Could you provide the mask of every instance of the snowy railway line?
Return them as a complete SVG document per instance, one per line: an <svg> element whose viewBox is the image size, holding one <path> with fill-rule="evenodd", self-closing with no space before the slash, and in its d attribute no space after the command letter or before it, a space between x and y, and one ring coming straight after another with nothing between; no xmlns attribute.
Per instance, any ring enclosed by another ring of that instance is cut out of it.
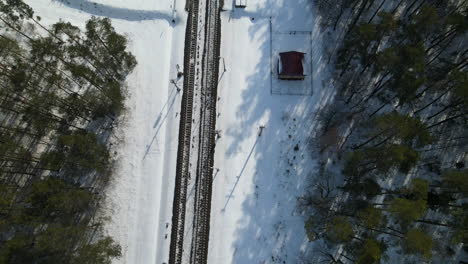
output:
<svg viewBox="0 0 468 264"><path fill-rule="evenodd" d="M215 139L216 106L217 96L217 84L219 65L220 33L220 13L218 0L201 1L197 0L190 0L187 5L189 13L186 31L184 62L184 80L179 133L179 142L177 158L176 179L174 195L171 239L169 257L169 264L190 263L207 263L211 202L212 182Z"/></svg>

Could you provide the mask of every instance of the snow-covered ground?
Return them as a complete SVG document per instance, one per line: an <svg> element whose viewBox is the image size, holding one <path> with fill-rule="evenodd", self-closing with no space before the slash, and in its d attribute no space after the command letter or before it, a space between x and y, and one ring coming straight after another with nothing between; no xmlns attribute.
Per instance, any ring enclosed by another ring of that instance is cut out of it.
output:
<svg viewBox="0 0 468 264"><path fill-rule="evenodd" d="M315 15L311 0L270 0L248 1L246 9L234 8L233 1L227 0L222 13L222 38L218 110L217 129L221 131L221 137L217 142L215 154L215 168L221 169L214 176L210 236L209 263L301 263L310 258L311 246L306 237L304 227L304 216L296 209L296 198L304 193L311 175L316 168L317 163L308 143L316 123L314 112L332 98L333 89L324 84L328 74L323 60L319 18ZM312 80L278 82L274 74L277 52L291 49L313 53L305 55L313 62L305 67L312 70ZM283 85L282 90L301 89L303 96L273 94L275 85ZM310 37L297 38L283 33L292 31L303 32ZM260 136L260 126L265 126Z"/></svg>
<svg viewBox="0 0 468 264"><path fill-rule="evenodd" d="M33 7L37 15L42 17L42 23L50 24L62 19L84 28L85 21L93 15L110 17L117 32L127 35L129 39L129 49L137 58L138 64L128 80L129 99L127 103L128 109L125 119L118 132L118 136L123 142L117 147L118 165L116 176L109 189L104 207L104 214L111 217L106 229L123 247L123 257L115 262L128 264L167 263L169 247L170 226L166 226L171 220L179 119L181 93L178 93L171 80L177 78L176 64L183 66L183 53L186 13L183 9L186 2L179 0L134 0L130 1L118 0L66 0L62 1L40 0L26 0ZM182 78L176 84L182 87Z"/></svg>
<svg viewBox="0 0 468 264"><path fill-rule="evenodd" d="M322 80L327 79L322 56L319 27L320 21L314 14L311 0L269 0L247 1L247 9L235 9L232 0L226 0L222 14L222 36L217 129L221 130L221 138L216 142L215 167L221 169L214 176L210 238L209 263L215 264L236 263L242 264L259 263L301 263L311 249L303 228L303 217L296 207L296 199L307 187L306 179L313 173L316 166L308 141L315 125L314 112L332 98L333 89L323 85ZM123 257L114 263L137 264L163 263L167 260L170 236L173 192L181 95L170 80L176 79L176 65L183 66L183 50L186 13L183 9L186 2L178 0L92 0L66 0L62 1L44 0L27 0L46 25L62 19L82 27L90 15L110 17L117 31L127 35L130 40L129 48L136 57L139 64L128 80L129 91L128 110L125 122L117 133L123 142L117 147L118 163L117 175L108 192L104 210L110 221L105 230L123 246ZM311 54L308 67L312 78L299 85L303 96L279 95L272 93L273 86L281 90L292 90L288 83L276 81L272 64L277 52L297 48ZM290 31L309 31L307 38L287 37ZM259 126L266 126L259 137ZM182 88L182 78L176 84Z"/></svg>

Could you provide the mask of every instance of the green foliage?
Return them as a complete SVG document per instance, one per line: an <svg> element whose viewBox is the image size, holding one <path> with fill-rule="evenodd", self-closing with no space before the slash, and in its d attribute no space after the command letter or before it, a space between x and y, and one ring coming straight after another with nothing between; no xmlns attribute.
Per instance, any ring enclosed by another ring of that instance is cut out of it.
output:
<svg viewBox="0 0 468 264"><path fill-rule="evenodd" d="M426 211L427 208L426 201L422 200L410 200L402 198L395 198L390 205L389 211L397 217L401 221L403 225L407 225L412 222L422 217Z"/></svg>
<svg viewBox="0 0 468 264"><path fill-rule="evenodd" d="M412 200L427 200L428 196L429 188L429 182L426 180L418 178L414 178L408 187L403 189L402 193L408 198Z"/></svg>
<svg viewBox="0 0 468 264"><path fill-rule="evenodd" d="M64 115L64 116L68 121L73 120L78 117L82 117L85 118L91 115L91 114L88 109L85 105L82 105L81 99L78 95L77 93L73 93L64 98L62 107L59 109L60 113Z"/></svg>
<svg viewBox="0 0 468 264"><path fill-rule="evenodd" d="M337 199L330 211L339 207L341 213L357 223L353 231L366 241L341 241L344 251L334 262L379 263L385 255L385 248L378 246L376 241L368 242L370 236L377 232L392 246L400 243L404 250L401 254L414 254L426 258L425 262L431 262L433 254L442 260L448 253L452 259L459 259L459 251L451 252L452 247L465 249L468 242L468 219L466 199L468 195L468 176L466 166L466 107L468 103L466 32L468 28L466 5L461 1L426 1L404 0L400 1L334 1L332 6L340 8L338 16L328 16L335 27L344 26L341 30L346 31L338 53L330 55L330 61L336 57L335 67L339 71L334 78L339 88L339 100L343 101L341 112L350 112L349 124L342 125L351 132L343 145L343 149L353 149L345 155L343 173L346 177L344 186L338 189ZM414 226L437 228L438 246L433 248L432 237ZM381 210L371 207L359 209L352 207L363 200L369 204L378 203L385 206ZM406 187L402 185L404 177L413 179ZM440 161L439 166L432 166L432 158ZM384 184L390 191L383 192L379 183ZM321 212L326 216L329 212L324 208ZM405 174L393 173L397 169ZM431 214L427 214L428 205L431 209Z"/></svg>
<svg viewBox="0 0 468 264"><path fill-rule="evenodd" d="M395 79L391 85L396 93L399 100L401 104L406 103L415 98L416 91L426 82L425 78L417 75L411 67L411 70L407 72L402 73L399 78Z"/></svg>
<svg viewBox="0 0 468 264"><path fill-rule="evenodd" d="M369 23L362 23L353 28L340 51L339 50L338 63L338 67L343 68L347 67L346 62L354 58L359 58L364 65L373 64L375 57L369 50L376 50L377 45L384 37L392 34L397 30L398 22L391 13L383 12L378 13L380 20L377 24Z"/></svg>
<svg viewBox="0 0 468 264"><path fill-rule="evenodd" d="M101 173L105 172L109 164L109 155L108 150L105 145L104 145L98 141L96 135L88 132L79 131L68 135L63 135L58 138L58 153L60 153L66 157L64 166L69 173L83 171L95 170Z"/></svg>
<svg viewBox="0 0 468 264"><path fill-rule="evenodd" d="M398 66L404 66L404 69L396 69L395 74L402 71L409 72L413 72L416 74L422 74L425 68L426 56L425 48L422 42L418 42L410 44L399 47L398 52L401 57Z"/></svg>
<svg viewBox="0 0 468 264"><path fill-rule="evenodd" d="M377 39L377 28L375 24L362 24L358 26L357 25L356 29L359 40L363 42L368 43L373 40Z"/></svg>
<svg viewBox="0 0 468 264"><path fill-rule="evenodd" d="M2 135L2 139L0 142L0 153L8 153L15 152L15 150L18 146L17 142L15 142L13 135L9 133L3 133Z"/></svg>
<svg viewBox="0 0 468 264"><path fill-rule="evenodd" d="M36 233L36 238L34 242L30 238L22 236L17 236L7 241L5 246L0 249L0 263L48 263L53 264L58 263L81 264L111 264L111 258L121 257L121 248L109 237L105 237L93 243L86 243L76 247L77 241L84 239L85 234L90 231L89 227L78 225L72 225L66 226L53 224Z"/></svg>
<svg viewBox="0 0 468 264"><path fill-rule="evenodd" d="M377 53L375 62L377 71L389 71L393 75L389 86L391 91L395 93L401 103L407 103L415 99L416 92L426 81L426 53L424 45L420 42L416 42L405 45L391 46Z"/></svg>
<svg viewBox="0 0 468 264"><path fill-rule="evenodd" d="M465 197L468 196L468 169L464 169L466 170L453 170L444 172L442 176L443 181L446 186L457 191L458 192L462 193Z"/></svg>
<svg viewBox="0 0 468 264"><path fill-rule="evenodd" d="M444 209L449 207L450 203L454 201L454 198L451 193L443 192L438 192L432 191L428 193L428 197L427 202L429 207L434 210L439 209Z"/></svg>
<svg viewBox="0 0 468 264"><path fill-rule="evenodd" d="M117 258L121 256L121 247L113 241L113 239L109 237L106 237L94 243L85 245L79 248L75 256L71 261L70 264L110 264L112 258Z"/></svg>
<svg viewBox="0 0 468 264"><path fill-rule="evenodd" d="M385 49L376 54L376 61L375 61L377 69L380 71L388 70L393 69L394 65L398 64L401 58L400 57L397 53L398 50L394 47L389 47Z"/></svg>
<svg viewBox="0 0 468 264"><path fill-rule="evenodd" d="M79 186L72 185L60 179L50 177L48 178L37 182L33 184L30 196L25 200L32 206L27 209L29 214L51 220L57 219L62 222L73 222L74 218L77 214L84 213L88 209L93 198L93 195L87 191L78 187Z"/></svg>
<svg viewBox="0 0 468 264"><path fill-rule="evenodd" d="M366 228L376 229L382 222L383 220L383 215L381 210L376 208L372 206L370 206L365 209L358 212L357 216Z"/></svg>
<svg viewBox="0 0 468 264"><path fill-rule="evenodd" d="M380 259L382 258L382 251L378 242L374 239L367 239L362 247L360 251L361 251L356 261L357 264L376 264L380 263Z"/></svg>
<svg viewBox="0 0 468 264"><path fill-rule="evenodd" d="M388 70L395 74L400 74L404 72L412 72L416 74L422 74L425 68L425 63L426 57L424 45L421 43L414 43L405 45L397 46L390 46L384 49L376 54L378 69L383 70ZM400 76L394 76L398 78Z"/></svg>
<svg viewBox="0 0 468 264"><path fill-rule="evenodd" d="M378 13L380 20L379 24L378 22L377 24L377 28L380 33L388 36L395 32L398 28L399 24L399 22L395 17L394 15L388 12L382 11Z"/></svg>
<svg viewBox="0 0 468 264"><path fill-rule="evenodd" d="M21 53L22 51L18 44L18 42L12 39L5 37L1 38L0 39L0 56L5 57L10 56L14 57L13 56L12 52L16 52Z"/></svg>
<svg viewBox="0 0 468 264"><path fill-rule="evenodd" d="M326 235L329 240L335 243L341 243L346 242L351 240L354 233L353 227L349 221L346 217L338 216L332 219L328 224L327 222L326 231Z"/></svg>
<svg viewBox="0 0 468 264"><path fill-rule="evenodd" d="M49 98L45 96L35 96L33 95L30 100L30 102L27 106L22 109L23 116L22 117L22 121L30 124L33 131L37 134L43 136L47 135L52 129L56 128L58 124L57 122L59 119L52 115L52 106L51 102Z"/></svg>
<svg viewBox="0 0 468 264"><path fill-rule="evenodd" d="M467 107L468 105L468 73L464 72L465 73L458 72L454 74L453 74L456 83L454 87L454 94L457 99L462 101Z"/></svg>
<svg viewBox="0 0 468 264"><path fill-rule="evenodd" d="M432 141L432 137L426 126L422 123L419 119L405 115L399 113L394 111L394 112L389 113L381 115L375 118L373 122L376 131L374 134L382 133L383 137L390 137L395 138L400 140L406 144L410 144L414 141L416 142L416 146L421 147L431 143Z"/></svg>
<svg viewBox="0 0 468 264"><path fill-rule="evenodd" d="M32 242L31 237L23 236L14 236L14 237L6 241L4 245L0 249L0 263L4 264L27 263L34 263L36 257L32 254L30 249Z"/></svg>
<svg viewBox="0 0 468 264"><path fill-rule="evenodd" d="M106 114L110 114L116 116L120 115L123 112L124 108L124 101L125 97L123 91L123 89L121 85L115 82L109 82L107 85L108 90L107 94L108 96L111 100L111 104L110 104Z"/></svg>
<svg viewBox="0 0 468 264"><path fill-rule="evenodd" d="M351 181L347 182L345 186L343 188L344 191L349 192L355 195L363 195L370 199L381 193L382 189L378 183L374 180L371 178L365 178L364 180L360 181Z"/></svg>
<svg viewBox="0 0 468 264"><path fill-rule="evenodd" d="M391 168L397 166L401 172L407 172L415 165L419 158L419 154L411 148L405 146L397 145L392 145L379 149L375 149L370 152L376 154L380 154L383 156L377 160L376 165L377 163L377 169L382 172L387 172Z"/></svg>
<svg viewBox="0 0 468 264"><path fill-rule="evenodd" d="M432 252L433 242L432 238L423 231L419 229L411 229L406 233L404 243L404 248L406 253L419 255L427 259L431 258Z"/></svg>
<svg viewBox="0 0 468 264"><path fill-rule="evenodd" d="M80 33L80 29L77 27L68 22L60 21L52 25L52 30L56 36L61 36L59 37L65 38L65 36L72 39L77 38L78 38Z"/></svg>
<svg viewBox="0 0 468 264"><path fill-rule="evenodd" d="M468 208L468 204L464 203L462 207L456 209L451 212L453 218L452 223L453 226L451 230L452 232L452 240L451 242L455 244L462 243L466 245L468 242Z"/></svg>
<svg viewBox="0 0 468 264"><path fill-rule="evenodd" d="M37 236L37 241L34 247L39 252L43 252L46 254L45 259L47 259L47 263L52 263L60 261L63 263L69 263L69 255L73 248L75 244L75 240L83 239L88 227L82 226L71 225L67 226L54 224L52 225L48 225L46 229L40 232Z"/></svg>
<svg viewBox="0 0 468 264"><path fill-rule="evenodd" d="M112 105L111 107L112 102L109 102L108 98L101 93L97 91L91 90L87 90L89 91L84 92L82 96L82 99L86 101L88 103L89 107L90 114L93 119L97 119L100 118L108 116L106 115L111 115L113 114L112 109Z"/></svg>
<svg viewBox="0 0 468 264"><path fill-rule="evenodd" d="M87 41L89 41L89 45L94 49L94 53L101 53L110 54L108 62L115 74L114 77L123 82L125 76L132 71L136 64L136 60L130 53L126 52L127 46L127 40L124 36L117 34L111 24L110 19L106 18L99 19L93 16L86 24L86 31ZM92 45L98 43L102 45ZM117 59L119 63L115 63Z"/></svg>
<svg viewBox="0 0 468 264"><path fill-rule="evenodd" d="M22 92L25 88L27 85L27 81L28 77L26 72L24 68L16 67L14 67L8 76L13 88L16 92Z"/></svg>
<svg viewBox="0 0 468 264"><path fill-rule="evenodd" d="M407 33L409 37L413 40L417 41L425 38L430 32L434 30L440 19L437 13L437 9L433 6L425 4L417 14L413 17L412 22L407 28Z"/></svg>
<svg viewBox="0 0 468 264"><path fill-rule="evenodd" d="M92 217L97 210L96 193L102 192L111 173L110 154L105 142L114 125L114 121L123 113L126 94L125 79L137 64L134 56L127 51L128 42L126 38L115 31L109 19L92 18L86 25L86 32L67 22L60 21L49 28L40 24L41 18L35 17L32 9L21 0L0 0L0 21L3 33L0 39L0 114L2 122L0 129L0 238L0 263L42 263L109 264L112 258L121 256L121 248L109 237L98 238L102 220ZM40 32L34 32L37 27L42 28Z"/></svg>
<svg viewBox="0 0 468 264"><path fill-rule="evenodd" d="M42 154L40 160L44 167L50 170L58 171L61 167L62 165L65 161L65 156L61 153L54 151L50 151L52 152L46 152Z"/></svg>
<svg viewBox="0 0 468 264"><path fill-rule="evenodd" d="M96 86L101 92L101 84L98 82L102 81L98 78L98 76L89 66L82 64L68 64L66 65L67 69L75 79L81 79L83 83L88 82ZM80 55L76 55L74 56L78 56Z"/></svg>
<svg viewBox="0 0 468 264"><path fill-rule="evenodd" d="M351 152L346 159L343 173L348 176L356 177L360 177L375 169L380 173L386 173L391 169L396 167L401 171L406 173L414 166L419 159L419 154L414 150L409 147L402 145L391 144L389 145L378 147L371 147Z"/></svg>
<svg viewBox="0 0 468 264"><path fill-rule="evenodd" d="M30 56L32 61L39 63L44 63L45 61L54 60L56 61L60 59L65 56L64 51L64 46L57 42L55 38L51 37L45 37L41 38L37 38L29 43L30 49Z"/></svg>
<svg viewBox="0 0 468 264"><path fill-rule="evenodd" d="M365 174L367 169L360 164L365 164L365 162L367 158L366 153L363 151L354 151L352 152L347 154L347 156L345 160L345 165L343 171L344 175L355 177L359 177Z"/></svg>
<svg viewBox="0 0 468 264"><path fill-rule="evenodd" d="M1 13L7 16L10 21L16 22L25 18L29 18L33 16L34 13L32 8L30 7L21 0L1 0L0 3L0 13Z"/></svg>
<svg viewBox="0 0 468 264"><path fill-rule="evenodd" d="M447 19L447 24L456 28L456 30L462 33L468 30L468 18L466 14L462 14L458 9L456 12L451 12L453 13L448 14Z"/></svg>

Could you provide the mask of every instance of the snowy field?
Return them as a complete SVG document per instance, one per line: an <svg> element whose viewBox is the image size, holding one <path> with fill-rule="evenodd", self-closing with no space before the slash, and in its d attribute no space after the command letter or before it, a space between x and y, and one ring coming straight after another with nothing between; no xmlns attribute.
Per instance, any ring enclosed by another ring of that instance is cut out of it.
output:
<svg viewBox="0 0 468 264"><path fill-rule="evenodd" d="M302 263L311 251L303 226L304 217L296 208L296 199L307 187L306 181L317 166L308 141L315 124L315 111L332 98L333 89L322 86L322 80L327 79L321 52L322 46L319 28L319 18L315 16L310 0L270 0L248 1L246 9L235 9L232 0L226 0L222 14L222 36L217 129L221 131L221 138L216 142L215 167L220 169L214 176L209 255L209 264L290 263ZM83 28L85 21L93 15L110 17L117 31L127 35L130 40L129 48L139 61L128 82L129 89L128 112L118 134L122 142L116 149L119 164L116 178L107 194L104 213L111 218L106 230L123 246L123 257L114 263L135 264L159 264L167 261L169 245L178 132L181 93L177 92L173 80L182 88L182 79L176 80L176 65L182 65L186 13L183 9L186 2L177 0L92 0L69 0L64 2L48 0L27 0L46 25L63 19ZM272 71L274 57L277 52L301 48L310 55L306 69L310 73L297 90L287 82L279 83ZM309 31L308 37L298 39L282 33L292 31ZM273 92L273 85L280 85L280 90L304 95L279 95ZM265 126L260 136L260 126Z"/></svg>
<svg viewBox="0 0 468 264"><path fill-rule="evenodd" d="M221 131L221 137L217 142L215 154L215 167L220 169L214 176L210 236L209 263L237 263L241 264L260 263L303 263L307 260L311 261L312 247L305 236L304 217L296 207L296 198L304 193L311 175L317 167L309 142L315 124L315 111L331 99L333 92L332 87L322 87L322 80L327 79L321 51L322 46L319 28L320 20L315 16L311 0L261 0L248 1L245 9L235 8L233 1L226 1L222 15L222 39L221 56L217 129ZM307 52L306 69L310 69L312 79L296 82L295 87L286 81L280 84L272 72L276 53L292 49ZM274 84L281 85L281 89L308 95L280 95L271 92ZM282 33L292 31L309 31L308 37L299 38ZM260 136L260 126L265 126ZM304 89L311 89L308 94Z"/></svg>
<svg viewBox="0 0 468 264"><path fill-rule="evenodd" d="M61 19L83 28L86 20L93 16L110 17L117 32L127 35L129 39L129 49L137 58L138 64L128 81L129 98L127 103L128 111L117 135L122 141L115 150L118 157L118 167L115 179L106 195L103 213L111 219L105 230L110 234L122 245L123 257L114 263L134 264L161 263L167 261L169 248L170 226L166 227L166 223L170 223L172 215L172 204L178 134L178 129L181 93L178 93L172 80L176 80L177 86L182 87L182 79L177 80L176 64L182 67L185 23L184 1L177 1L174 9L175 0L131 0L96 0L92 1L82 0L55 1L47 0L28 0L27 3L32 6L38 16L42 16L42 23L51 24Z"/></svg>

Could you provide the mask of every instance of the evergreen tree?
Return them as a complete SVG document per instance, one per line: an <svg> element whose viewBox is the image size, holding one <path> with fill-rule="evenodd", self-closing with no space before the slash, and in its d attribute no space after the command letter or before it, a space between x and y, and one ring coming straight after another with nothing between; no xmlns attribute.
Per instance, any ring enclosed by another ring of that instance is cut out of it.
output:
<svg viewBox="0 0 468 264"><path fill-rule="evenodd" d="M401 224L405 226L418 219L422 217L426 211L427 208L426 201L422 200L410 200L402 198L395 198L390 204L389 211L393 214L400 220Z"/></svg>
<svg viewBox="0 0 468 264"><path fill-rule="evenodd" d="M353 226L347 218L342 216L337 216L332 218L326 227L326 235L329 240L333 242L338 243L346 242L351 240L354 234Z"/></svg>
<svg viewBox="0 0 468 264"><path fill-rule="evenodd" d="M357 259L356 263L359 264L379 264L382 257L382 251L378 242L374 239L367 239L362 246L360 251L361 251Z"/></svg>
<svg viewBox="0 0 468 264"><path fill-rule="evenodd" d="M427 259L431 258L432 252L433 242L432 238L423 231L419 229L411 229L406 233L403 248L408 254L412 254L419 255Z"/></svg>
<svg viewBox="0 0 468 264"><path fill-rule="evenodd" d="M87 244L79 248L78 249L70 263L71 264L110 264L112 258L117 258L121 256L121 247L114 242L112 238L108 237L105 237L92 244Z"/></svg>
<svg viewBox="0 0 468 264"><path fill-rule="evenodd" d="M358 212L357 215L359 219L363 224L366 228L372 229L376 228L380 226L383 220L383 215L381 210L376 208L372 206L368 206L367 208Z"/></svg>

